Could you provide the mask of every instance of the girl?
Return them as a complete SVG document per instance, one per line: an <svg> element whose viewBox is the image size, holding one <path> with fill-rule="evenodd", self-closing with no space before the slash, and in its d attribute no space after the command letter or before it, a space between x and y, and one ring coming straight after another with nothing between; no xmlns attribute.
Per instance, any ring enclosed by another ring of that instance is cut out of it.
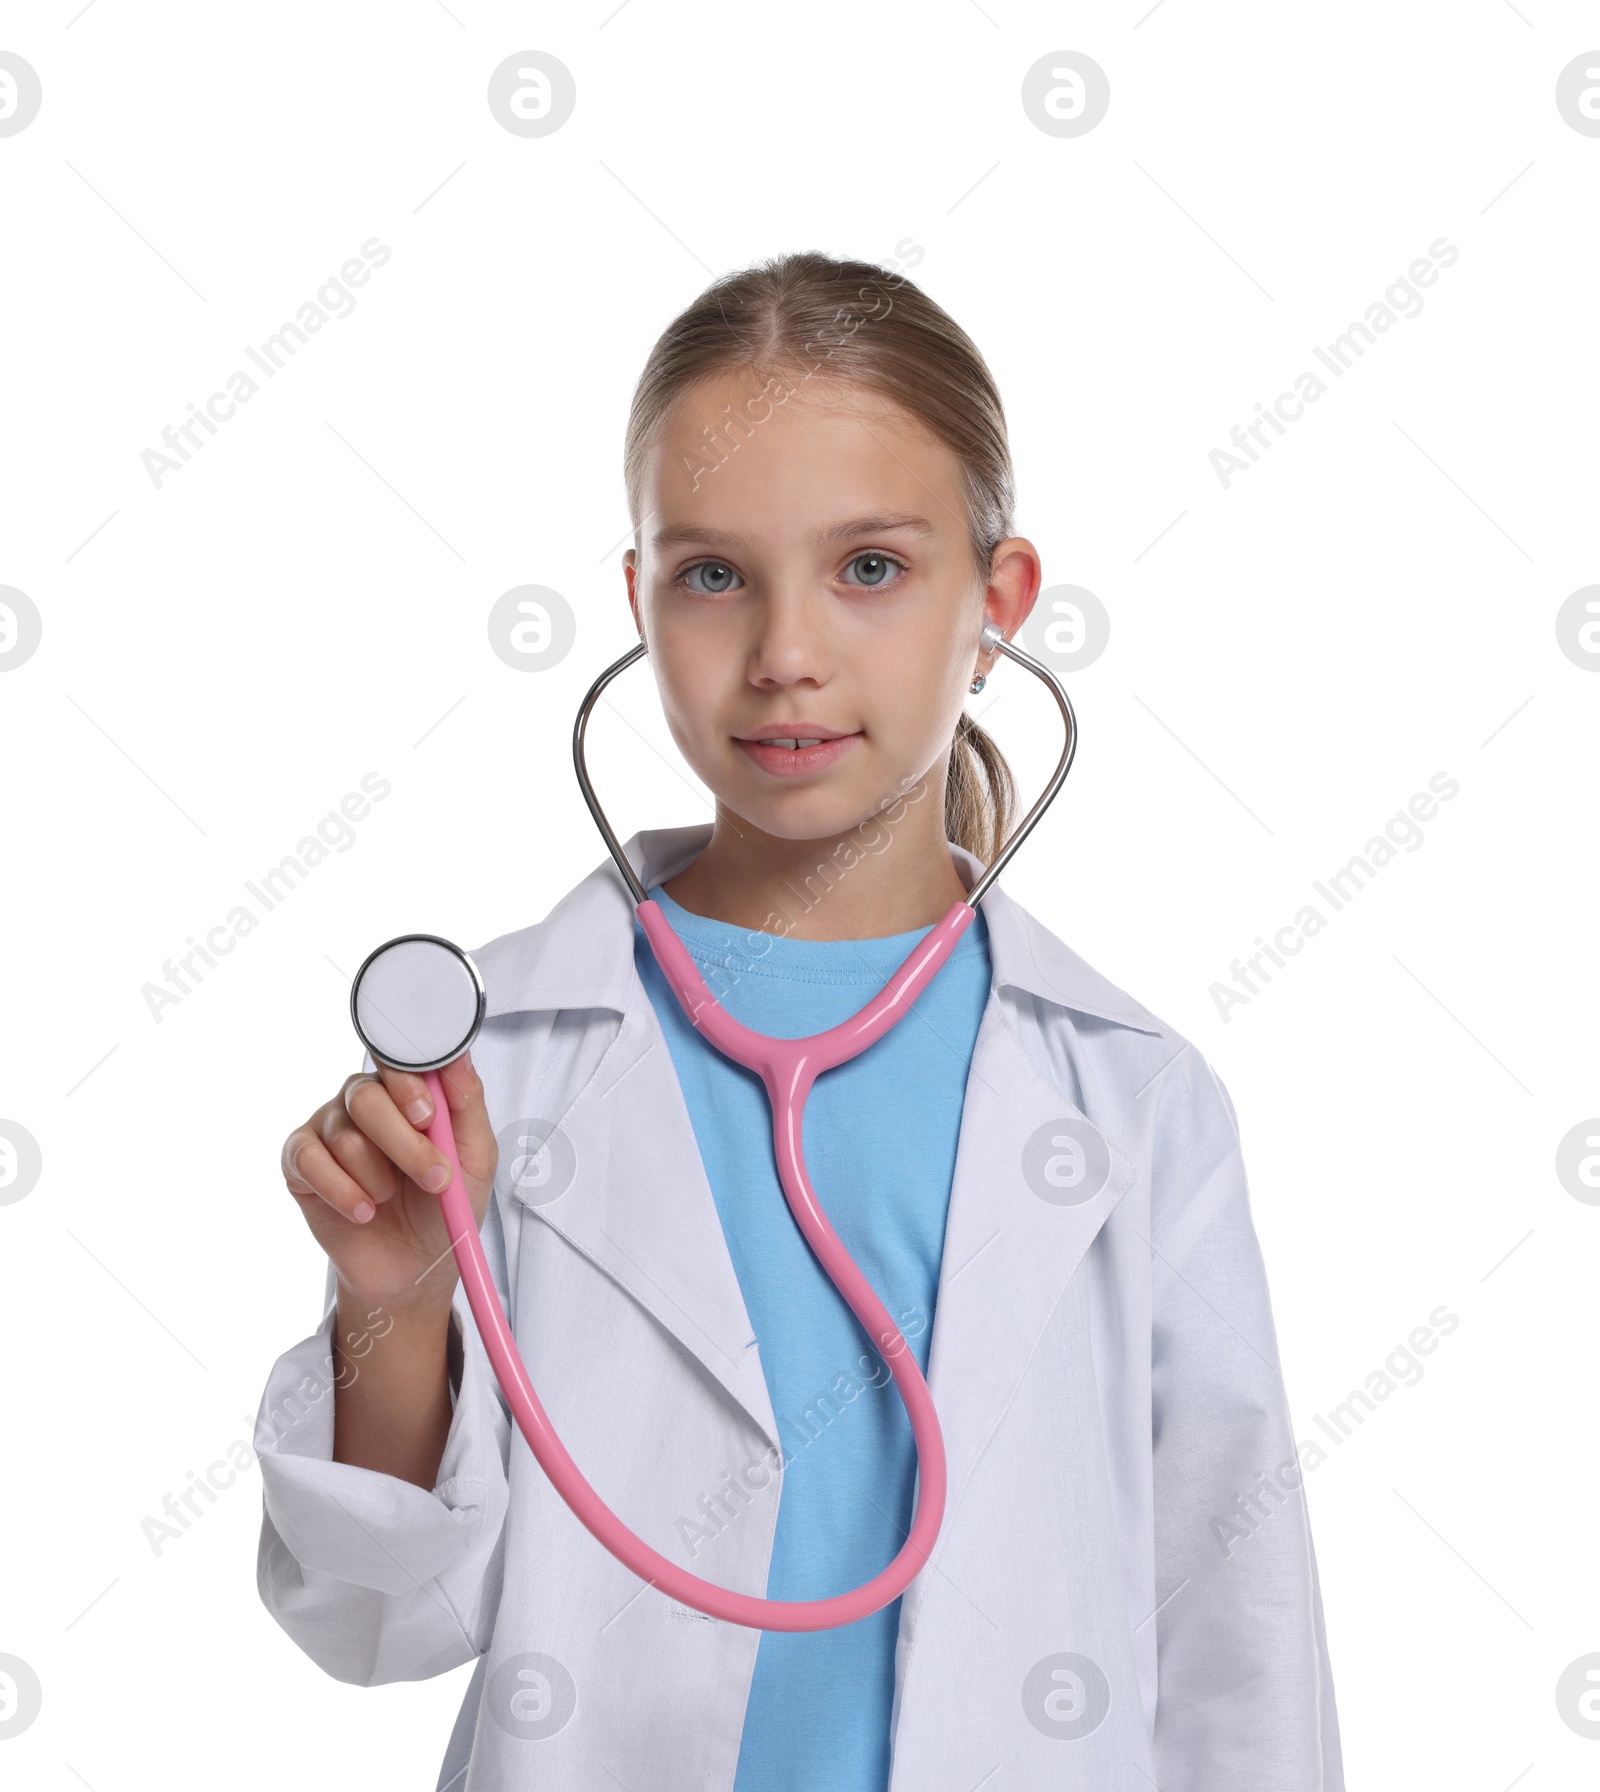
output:
<svg viewBox="0 0 1600 1792"><path fill-rule="evenodd" d="M634 1578L569 1513L510 1424L458 1282L434 1192L448 1179L421 1078L367 1065L285 1142L285 1182L330 1261L324 1324L274 1365L257 1428L265 1482L259 1589L279 1624L332 1676L369 1686L477 1664L437 1782L441 1792L620 1787L630 1792L975 1792L976 1787L1185 1792L1343 1792L1339 1744L1314 1555L1231 1102L1200 1054L996 888L906 1020L815 1088L804 1141L819 1199L918 1356L942 1420L950 1488L937 1550L902 1598L857 1623L815 1633L761 1632L703 1617ZM1014 785L996 745L962 710L997 658L977 645L986 619L1015 635L1040 588L1040 557L1012 528L1013 483L1000 398L976 346L916 285L867 264L799 253L718 280L658 340L635 392L626 445L628 599L675 741L717 801L711 825L639 833L624 850L728 1009L762 1032L799 1037L853 1015L993 857L1013 822ZM778 1599L824 1598L869 1580L897 1553L915 1507L915 1449L887 1369L808 1250L777 1184L764 1091L686 1024L607 859L542 920L480 949L488 1015L474 1048L443 1074L463 1171L526 1363L560 1436L604 1501L655 1548L721 1585Z"/></svg>

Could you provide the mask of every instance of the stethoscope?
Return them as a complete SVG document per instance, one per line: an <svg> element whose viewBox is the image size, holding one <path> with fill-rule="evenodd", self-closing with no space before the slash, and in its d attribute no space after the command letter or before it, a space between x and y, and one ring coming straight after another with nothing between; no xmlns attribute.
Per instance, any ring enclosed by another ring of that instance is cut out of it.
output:
<svg viewBox="0 0 1600 1792"><path fill-rule="evenodd" d="M662 971L689 1020L718 1051L761 1076L770 1101L777 1170L789 1209L821 1265L887 1363L910 1418L918 1460L917 1502L911 1531L889 1567L851 1591L824 1599L781 1601L740 1594L693 1575L643 1542L604 1504L563 1447L531 1384L490 1273L457 1156L440 1070L469 1049L486 1014L486 986L468 953L438 935L408 934L380 945L361 965L351 989L351 1011L356 1030L375 1062L424 1076L435 1110L425 1133L452 1164L452 1181L439 1198L464 1288L484 1346L522 1435L557 1491L592 1535L635 1574L698 1612L766 1631L810 1631L856 1622L897 1598L926 1564L942 1525L947 1487L944 1442L932 1398L913 1351L830 1224L811 1186L802 1149L804 1104L818 1075L851 1059L887 1033L908 1012L974 919L977 906L1064 783L1076 748L1076 718L1061 680L989 621L980 636L980 651L998 650L1042 679L1057 701L1067 732L1061 757L1045 790L968 893L927 932L879 992L853 1017L821 1033L794 1039L773 1039L743 1026L721 1006L628 860L595 795L583 756L588 717L604 688L648 651L643 640L606 669L588 690L576 718L572 747L580 790L636 905L635 912Z"/></svg>

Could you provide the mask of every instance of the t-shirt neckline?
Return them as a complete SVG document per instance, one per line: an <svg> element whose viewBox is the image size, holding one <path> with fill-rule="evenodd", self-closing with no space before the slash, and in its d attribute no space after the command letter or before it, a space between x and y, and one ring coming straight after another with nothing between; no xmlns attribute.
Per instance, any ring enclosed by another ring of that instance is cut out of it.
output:
<svg viewBox="0 0 1600 1792"><path fill-rule="evenodd" d="M832 973L844 980L875 976L880 983L903 963L914 947L931 929L931 925L894 935L824 941L801 939L761 930L751 930L687 910L657 884L647 893L660 907L676 934L698 964L738 969L742 974L787 977ZM986 952L986 931L981 909L950 955L954 959Z"/></svg>

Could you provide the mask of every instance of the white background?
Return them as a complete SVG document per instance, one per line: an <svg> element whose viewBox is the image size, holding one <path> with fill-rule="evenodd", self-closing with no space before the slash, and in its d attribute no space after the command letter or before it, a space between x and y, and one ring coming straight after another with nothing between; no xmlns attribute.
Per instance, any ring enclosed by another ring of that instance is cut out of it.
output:
<svg viewBox="0 0 1600 1792"><path fill-rule="evenodd" d="M26 1787L430 1785L468 1674L362 1690L330 1681L279 1632L254 1590L260 1475L252 1468L157 1556L141 1522L248 1431L271 1360L318 1322L324 1264L278 1174L281 1140L358 1065L345 979L375 943L420 928L476 945L535 920L603 854L570 772L570 719L590 678L631 641L619 558L628 530L619 462L628 395L654 336L715 274L790 248L894 258L972 333L1008 404L1025 532L1055 583L1088 586L1111 613L1110 649L1072 682L1083 742L1058 808L1005 877L1010 893L1208 1056L1236 1101L1298 1437L1444 1303L1460 1327L1308 1480L1350 1787L1588 1788L1600 1758L1557 1714L1560 1671L1600 1645L1593 1507L1593 1295L1600 1215L1557 1180L1557 1142L1598 1111L1593 851L1600 679L1558 651L1555 611L1597 573L1594 331L1600 143L1562 121L1555 77L1600 40L1594 8L1552 0L1414 5L871 3L837 10L649 0L528 8L484 0L249 8L70 1L9 7L0 36L43 80L39 117L0 145L5 387L0 574L43 614L41 649L0 683L5 856L0 1111L41 1143L39 1186L0 1213L0 1646L39 1673L43 1714L0 1752L6 1783ZM139 461L373 235L393 250L357 300L158 490ZM1442 235L1460 258L1328 394L1225 490L1207 459ZM335 853L158 1024L140 991L373 770L393 788ZM639 670L595 718L592 764L620 833L708 817ZM1460 792L1258 997L1221 1018L1211 989L1441 770ZM578 613L578 645L557 669L519 674L488 649L488 607L520 583L554 586ZM572 120L546 139L509 135L487 109L489 71L525 48L559 56L578 83ZM1035 129L1019 100L1026 69L1060 48L1094 57L1112 84L1105 121L1073 140ZM1054 760L1051 707L1006 666L975 705L1032 788Z"/></svg>

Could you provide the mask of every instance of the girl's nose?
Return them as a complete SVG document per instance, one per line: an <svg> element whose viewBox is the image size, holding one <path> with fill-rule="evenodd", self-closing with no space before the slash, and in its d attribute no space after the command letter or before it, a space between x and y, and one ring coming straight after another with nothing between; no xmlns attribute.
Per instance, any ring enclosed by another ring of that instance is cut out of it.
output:
<svg viewBox="0 0 1600 1792"><path fill-rule="evenodd" d="M787 578L770 584L762 602L754 608L756 634L750 650L749 675L754 684L784 686L807 681L824 684L832 671L832 648L827 636L825 606L816 593Z"/></svg>

